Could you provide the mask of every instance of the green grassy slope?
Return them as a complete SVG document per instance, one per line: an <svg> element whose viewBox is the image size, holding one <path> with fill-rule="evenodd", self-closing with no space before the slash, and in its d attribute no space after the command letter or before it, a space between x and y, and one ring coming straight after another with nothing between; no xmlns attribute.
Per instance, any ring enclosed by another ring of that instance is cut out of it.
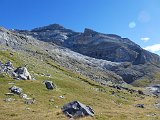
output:
<svg viewBox="0 0 160 120"><path fill-rule="evenodd" d="M81 120L142 120L156 120L160 119L160 115L159 110L155 109L153 105L156 101L154 97L141 96L137 94L131 94L126 91L117 90L107 87L102 86L86 77L72 72L60 66L50 59L45 57L43 60L39 60L40 56L33 56L27 53L23 52L16 53L13 52L12 56L10 51L0 51L0 60L4 62L9 60L17 67L23 65L28 64L29 71L36 80L32 80L20 81L14 80L8 76L4 75L0 75L0 120L61 120L65 120L69 119L61 112L61 107L65 104L69 102L74 100L78 100L83 103L92 107L95 111L95 115L92 119L91 117L84 118ZM24 104L24 100L19 97L18 95L11 96L17 100L16 101L10 102L5 102L4 99L9 97L4 94L9 92L8 88L13 86L7 83L14 82L16 86L21 87L28 96L32 98L35 98L36 102L35 104L29 105ZM44 84L42 82L45 80L51 80L57 85L57 89L50 91L46 89ZM134 107L139 103L146 104L144 109ZM43 74L51 74L51 78L46 76ZM62 94L65 98L63 99L59 98ZM155 113L157 114L154 116L148 116ZM50 99L54 99L54 102L50 102ZM114 90L115 94L113 96L112 93Z"/></svg>

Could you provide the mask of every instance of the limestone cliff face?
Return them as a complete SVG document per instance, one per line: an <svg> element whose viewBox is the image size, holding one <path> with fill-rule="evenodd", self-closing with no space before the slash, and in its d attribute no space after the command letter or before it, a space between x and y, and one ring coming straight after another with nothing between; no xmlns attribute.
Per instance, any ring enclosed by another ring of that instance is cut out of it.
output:
<svg viewBox="0 0 160 120"><path fill-rule="evenodd" d="M114 62L130 62L133 64L144 64L149 62L150 63L156 63L160 62L160 57L157 55L149 52L141 48L141 47L134 43L130 40L126 38L121 38L121 37L116 35L106 34L99 33L89 29L85 29L84 33L78 35L73 37L66 41L65 42L64 46L65 46L75 51L88 56L100 59L108 60Z"/></svg>

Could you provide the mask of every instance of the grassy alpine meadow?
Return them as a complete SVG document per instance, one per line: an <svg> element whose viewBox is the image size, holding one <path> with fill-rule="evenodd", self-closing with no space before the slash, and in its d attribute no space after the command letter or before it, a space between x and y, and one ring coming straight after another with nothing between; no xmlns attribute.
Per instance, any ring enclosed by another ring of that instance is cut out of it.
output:
<svg viewBox="0 0 160 120"><path fill-rule="evenodd" d="M32 76L36 80L15 80L11 77L5 74L0 74L0 120L62 120L68 120L69 118L64 115L61 110L62 106L67 103L72 101L77 100L85 104L90 106L94 109L95 113L95 117L91 117L79 118L85 120L160 120L160 110L156 109L154 105L158 98L148 96L140 95L136 93L132 94L124 90L119 90L112 88L103 86L96 82L95 82L84 76L73 72L60 66L55 62L49 58L45 58L42 60L40 60L38 55L33 57L33 56L24 52L12 52L9 50L6 51L0 51L0 60L3 62L11 61L15 67L22 66L27 64L27 67ZM33 98L36 100L35 104L28 105L24 103L24 99L15 94L14 96L10 96L4 95L9 92L9 88L14 85L22 88L24 93L28 95L28 97ZM49 80L53 81L56 85L56 89L52 90L48 90L43 83L44 80ZM6 98L14 98L16 101L7 102L3 100ZM134 106L137 104L144 104L146 108L139 108ZM60 98L60 96L64 96L64 98ZM136 89L142 89L140 88L133 88Z"/></svg>

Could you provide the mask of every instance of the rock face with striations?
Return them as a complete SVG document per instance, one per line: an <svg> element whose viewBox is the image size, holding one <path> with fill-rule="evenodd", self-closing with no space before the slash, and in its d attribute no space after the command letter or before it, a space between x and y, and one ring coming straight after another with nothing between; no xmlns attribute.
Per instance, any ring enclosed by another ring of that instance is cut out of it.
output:
<svg viewBox="0 0 160 120"><path fill-rule="evenodd" d="M70 38L70 39L65 41L64 46L69 48L72 50L88 56L100 59L102 59L114 62L130 62L133 64L144 64L149 62L150 63L155 63L160 62L160 57L157 55L149 52L143 49L139 46L130 40L126 38L122 38L119 36L111 34L107 34L99 33L95 31L89 29L85 29L84 32L84 33L78 35Z"/></svg>

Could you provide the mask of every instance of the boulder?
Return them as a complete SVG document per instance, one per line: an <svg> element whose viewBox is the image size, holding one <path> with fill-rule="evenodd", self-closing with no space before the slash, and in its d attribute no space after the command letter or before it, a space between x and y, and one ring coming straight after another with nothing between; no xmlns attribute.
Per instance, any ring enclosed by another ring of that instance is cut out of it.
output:
<svg viewBox="0 0 160 120"><path fill-rule="evenodd" d="M51 81L45 81L46 88L49 90L52 90L56 88L56 85Z"/></svg>
<svg viewBox="0 0 160 120"><path fill-rule="evenodd" d="M11 74L12 73L14 69L13 65L9 60L8 62L4 64L0 61L0 70L1 74L3 72L9 73L9 75L11 70Z"/></svg>
<svg viewBox="0 0 160 120"><path fill-rule="evenodd" d="M12 86L10 89L12 93L20 95L23 91L23 89L16 86Z"/></svg>
<svg viewBox="0 0 160 120"><path fill-rule="evenodd" d="M27 94L21 94L20 97L24 99L27 99L28 98Z"/></svg>
<svg viewBox="0 0 160 120"><path fill-rule="evenodd" d="M7 102L11 102L16 100L13 98L5 98L4 101Z"/></svg>
<svg viewBox="0 0 160 120"><path fill-rule="evenodd" d="M27 80L31 80L31 76L26 67L19 67L13 72L13 76L17 78L18 79Z"/></svg>
<svg viewBox="0 0 160 120"><path fill-rule="evenodd" d="M144 108L144 104L138 104L134 107Z"/></svg>
<svg viewBox="0 0 160 120"><path fill-rule="evenodd" d="M8 61L9 62L5 63L5 66L13 68L13 66L12 62Z"/></svg>
<svg viewBox="0 0 160 120"><path fill-rule="evenodd" d="M63 113L67 115L68 117L72 118L76 118L88 116L94 116L94 110L90 107L83 104L78 101L74 101L72 102L71 102L63 106L62 109Z"/></svg>

